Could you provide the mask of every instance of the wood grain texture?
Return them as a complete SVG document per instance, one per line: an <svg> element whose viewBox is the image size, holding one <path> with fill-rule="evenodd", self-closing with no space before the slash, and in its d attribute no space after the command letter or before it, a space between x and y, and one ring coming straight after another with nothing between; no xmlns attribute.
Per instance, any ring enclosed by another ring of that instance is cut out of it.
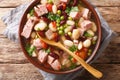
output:
<svg viewBox="0 0 120 80"><path fill-rule="evenodd" d="M104 76L100 79L99 80L120 80L120 76L119 78L120 72L120 64L93 64L92 66L99 70L101 70L103 72ZM99 79L96 79L92 76L86 71L84 71L80 76L73 80L97 80Z"/></svg>
<svg viewBox="0 0 120 80"><path fill-rule="evenodd" d="M0 80L44 80L42 76L39 72L38 69L36 69L33 65L29 64L0 64ZM117 75L120 75L120 64L115 64L117 65L111 64L93 64L92 66L96 68L97 69L102 71L104 75L103 78L99 79L102 80L112 80L110 79L115 80L120 80L120 77L117 77ZM92 76L86 71L84 71L80 76L73 80L99 80L97 79L96 79Z"/></svg>
<svg viewBox="0 0 120 80"><path fill-rule="evenodd" d="M108 6L109 7L115 7L113 6L117 7L115 6L120 6L120 1L118 0L90 0L92 3L93 4L100 7ZM0 7L15 7L20 5L24 3L26 3L31 1L33 0L8 0L10 1L6 0L0 0Z"/></svg>
<svg viewBox="0 0 120 80"><path fill-rule="evenodd" d="M28 64L0 64L0 80L43 80L43 78L41 74L39 73L38 69L33 66L34 65Z"/></svg>

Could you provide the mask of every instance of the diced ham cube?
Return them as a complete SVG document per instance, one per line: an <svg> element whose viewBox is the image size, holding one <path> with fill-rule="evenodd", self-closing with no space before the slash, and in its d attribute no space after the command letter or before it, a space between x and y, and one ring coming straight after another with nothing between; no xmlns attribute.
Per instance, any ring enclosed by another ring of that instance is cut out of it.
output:
<svg viewBox="0 0 120 80"><path fill-rule="evenodd" d="M81 16L80 12L70 12L70 15L68 15L74 19L79 19Z"/></svg>
<svg viewBox="0 0 120 80"><path fill-rule="evenodd" d="M34 9L37 15L40 16L45 14L49 12L48 11L45 5L39 5L36 7L34 7Z"/></svg>
<svg viewBox="0 0 120 80"><path fill-rule="evenodd" d="M40 50L38 54L38 60L42 63L44 63L47 59L48 53L45 52L45 50Z"/></svg>
<svg viewBox="0 0 120 80"><path fill-rule="evenodd" d="M69 0L60 0L60 1L65 3L68 4L69 2Z"/></svg>
<svg viewBox="0 0 120 80"><path fill-rule="evenodd" d="M28 20L25 25L21 34L23 36L26 38L29 38L33 28L35 24L35 21L31 19L28 19Z"/></svg>
<svg viewBox="0 0 120 80"><path fill-rule="evenodd" d="M85 31L85 30L81 28L79 28L79 30L82 37L83 35Z"/></svg>
<svg viewBox="0 0 120 80"><path fill-rule="evenodd" d="M42 48L42 44L40 39L36 39L34 40L33 41L33 47L34 45L37 49L41 49Z"/></svg>
<svg viewBox="0 0 120 80"><path fill-rule="evenodd" d="M60 4L60 0L52 0L55 5L56 5Z"/></svg>
<svg viewBox="0 0 120 80"><path fill-rule="evenodd" d="M85 8L83 11L82 16L83 18L88 19L88 18L89 14L88 16L89 12L89 9Z"/></svg>
<svg viewBox="0 0 120 80"><path fill-rule="evenodd" d="M54 57L50 56L48 56L48 61L47 59L48 64L52 64L55 59Z"/></svg>
<svg viewBox="0 0 120 80"><path fill-rule="evenodd" d="M85 31L92 27L92 22L88 20L84 20L80 25L82 29L86 30Z"/></svg>
<svg viewBox="0 0 120 80"><path fill-rule="evenodd" d="M41 4L47 4L47 0L41 0Z"/></svg>
<svg viewBox="0 0 120 80"><path fill-rule="evenodd" d="M47 38L47 39L51 40L54 39L54 34L51 30L47 30L49 31L45 32L45 34Z"/></svg>
<svg viewBox="0 0 120 80"><path fill-rule="evenodd" d="M61 69L61 65L59 61L57 60L56 60L51 64L50 64L53 69L56 70L60 70Z"/></svg>
<svg viewBox="0 0 120 80"><path fill-rule="evenodd" d="M80 30L78 29L73 29L72 36L73 39L76 40L80 37L81 33L80 35Z"/></svg>

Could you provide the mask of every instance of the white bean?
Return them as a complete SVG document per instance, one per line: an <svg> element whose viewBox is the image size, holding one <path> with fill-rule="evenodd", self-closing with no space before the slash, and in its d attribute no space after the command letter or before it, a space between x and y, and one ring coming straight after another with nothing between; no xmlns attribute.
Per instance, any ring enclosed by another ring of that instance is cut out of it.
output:
<svg viewBox="0 0 120 80"><path fill-rule="evenodd" d="M96 41L98 37L96 36L94 36L93 39L93 41Z"/></svg>
<svg viewBox="0 0 120 80"><path fill-rule="evenodd" d="M37 57L37 55L33 50L32 57Z"/></svg>
<svg viewBox="0 0 120 80"><path fill-rule="evenodd" d="M94 36L95 35L93 31L91 30L87 30L88 31L86 32L92 36Z"/></svg>
<svg viewBox="0 0 120 80"><path fill-rule="evenodd" d="M81 50L83 46L82 42L80 41L78 45L78 49Z"/></svg>
<svg viewBox="0 0 120 80"><path fill-rule="evenodd" d="M91 44L91 40L88 39L83 42L83 46L88 48L88 46L89 48Z"/></svg>
<svg viewBox="0 0 120 80"><path fill-rule="evenodd" d="M73 42L69 40L65 40L64 43L64 45L69 47L73 46Z"/></svg>
<svg viewBox="0 0 120 80"><path fill-rule="evenodd" d="M31 15L30 17L30 14L27 14L27 19L30 19Z"/></svg>
<svg viewBox="0 0 120 80"><path fill-rule="evenodd" d="M57 30L55 26L54 28L54 26L51 22L49 25L50 30L54 32L55 31Z"/></svg>
<svg viewBox="0 0 120 80"><path fill-rule="evenodd" d="M75 25L75 22L71 20L67 20L67 24L71 26Z"/></svg>
<svg viewBox="0 0 120 80"><path fill-rule="evenodd" d="M37 32L39 30L43 31L47 26L48 25L44 22L39 22L41 23L36 24L34 28Z"/></svg>
<svg viewBox="0 0 120 80"><path fill-rule="evenodd" d="M31 38L35 38L36 34L37 33L33 32L31 34Z"/></svg>
<svg viewBox="0 0 120 80"><path fill-rule="evenodd" d="M65 31L63 32L67 33L73 29L71 28L73 27L69 26L63 30Z"/></svg>
<svg viewBox="0 0 120 80"><path fill-rule="evenodd" d="M53 13L56 14L57 12L57 6L55 5L53 5L52 8Z"/></svg>
<svg viewBox="0 0 120 80"><path fill-rule="evenodd" d="M91 30L95 32L97 31L97 27L95 23L93 21L92 24Z"/></svg>
<svg viewBox="0 0 120 80"><path fill-rule="evenodd" d="M80 37L80 30L78 29L74 29L72 33L72 38L76 40Z"/></svg>

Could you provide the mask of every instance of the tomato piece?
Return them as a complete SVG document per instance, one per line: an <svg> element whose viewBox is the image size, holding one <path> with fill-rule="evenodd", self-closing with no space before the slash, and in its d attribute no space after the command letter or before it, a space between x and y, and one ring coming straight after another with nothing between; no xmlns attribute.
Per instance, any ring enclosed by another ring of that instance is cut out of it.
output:
<svg viewBox="0 0 120 80"><path fill-rule="evenodd" d="M56 22L54 21L53 20L52 24L54 28L58 27L56 26Z"/></svg>
<svg viewBox="0 0 120 80"><path fill-rule="evenodd" d="M58 33L55 32L53 35L54 36L53 40L56 42L58 42L60 37L59 37Z"/></svg>
<svg viewBox="0 0 120 80"><path fill-rule="evenodd" d="M45 31L38 31L38 33L41 37L45 37Z"/></svg>
<svg viewBox="0 0 120 80"><path fill-rule="evenodd" d="M84 50L80 50L81 51L77 51L75 54L80 57L84 60L86 60L87 56L87 52Z"/></svg>
<svg viewBox="0 0 120 80"><path fill-rule="evenodd" d="M48 3L46 6L47 9L50 13L52 11L52 7L53 5Z"/></svg>
<svg viewBox="0 0 120 80"><path fill-rule="evenodd" d="M66 4L64 3L60 4L63 6L63 10L67 9L66 8Z"/></svg>
<svg viewBox="0 0 120 80"><path fill-rule="evenodd" d="M45 42L41 40L42 48L47 49L48 47L48 46Z"/></svg>

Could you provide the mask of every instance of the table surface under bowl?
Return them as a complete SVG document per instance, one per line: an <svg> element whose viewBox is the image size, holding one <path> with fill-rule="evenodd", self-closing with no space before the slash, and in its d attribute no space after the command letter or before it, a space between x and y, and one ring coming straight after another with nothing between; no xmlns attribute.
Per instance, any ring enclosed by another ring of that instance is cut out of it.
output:
<svg viewBox="0 0 120 80"><path fill-rule="evenodd" d="M118 33L118 37L117 37L111 42L103 53L98 60L93 63L92 66L93 66L97 69L103 72L104 75L102 79L100 80L120 80L120 44L120 8L120 1L118 0L91 0L94 5L96 5L103 16L107 21L112 29L116 32ZM2 35L3 31L6 27L2 21L0 20L0 56L0 80L39 80L43 80L43 78L36 68L30 63L28 61L25 57L19 45L18 44L13 42L9 40L4 36ZM32 1L30 0L0 0L0 17L4 15L5 13L26 2ZM96 80L95 78L90 75L86 70L84 73L83 71L83 75L80 75L83 77L79 77L75 80L79 80L83 78L83 79L88 80Z"/></svg>

